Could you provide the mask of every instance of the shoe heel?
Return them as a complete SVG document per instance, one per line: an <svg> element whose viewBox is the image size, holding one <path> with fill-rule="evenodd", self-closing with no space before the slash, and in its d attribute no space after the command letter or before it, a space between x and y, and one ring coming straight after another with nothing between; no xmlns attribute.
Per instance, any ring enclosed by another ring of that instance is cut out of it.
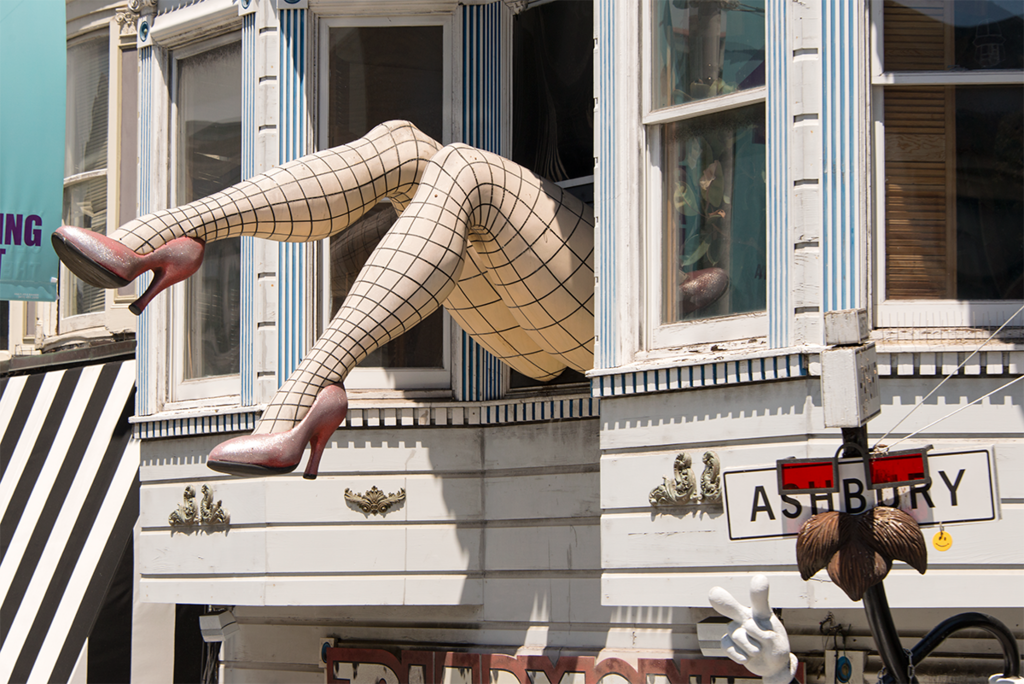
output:
<svg viewBox="0 0 1024 684"><path fill-rule="evenodd" d="M142 295L127 307L134 315L139 316L152 300L158 294L173 283L167 282L169 279L167 270L162 270L156 273L150 284Z"/></svg>
<svg viewBox="0 0 1024 684"><path fill-rule="evenodd" d="M187 278L196 272L202 264L205 247L204 241L188 237L181 237L170 241L142 259L143 267L154 271L154 277L142 296L129 306L129 311L138 316L157 295L165 289Z"/></svg>
<svg viewBox="0 0 1024 684"><path fill-rule="evenodd" d="M317 477L320 460L328 439L329 435L323 437L316 435L310 443L311 451L309 459L303 475L303 479L313 480Z"/></svg>
<svg viewBox="0 0 1024 684"><path fill-rule="evenodd" d="M342 385L333 385L322 389L307 416L314 427L309 442L311 448L310 457L303 475L305 479L316 479L320 460L327 443L330 438L344 420L347 414L347 395Z"/></svg>

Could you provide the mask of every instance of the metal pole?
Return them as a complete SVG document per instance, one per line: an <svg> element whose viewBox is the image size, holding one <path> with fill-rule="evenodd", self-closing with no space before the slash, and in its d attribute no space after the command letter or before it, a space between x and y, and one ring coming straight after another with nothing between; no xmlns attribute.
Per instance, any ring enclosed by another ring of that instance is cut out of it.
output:
<svg viewBox="0 0 1024 684"><path fill-rule="evenodd" d="M1003 677L1019 677L1021 669L1020 654L1015 638L1006 625L994 617L981 613L971 612L959 614L945 620L924 636L912 650L914 663L918 663L933 651L944 640L955 632L964 629L979 629L989 632L999 641L1004 655Z"/></svg>
<svg viewBox="0 0 1024 684"><path fill-rule="evenodd" d="M875 643L887 672L897 684L912 684L908 675L909 659L904 651L894 624L882 582L866 589L863 599L864 608Z"/></svg>

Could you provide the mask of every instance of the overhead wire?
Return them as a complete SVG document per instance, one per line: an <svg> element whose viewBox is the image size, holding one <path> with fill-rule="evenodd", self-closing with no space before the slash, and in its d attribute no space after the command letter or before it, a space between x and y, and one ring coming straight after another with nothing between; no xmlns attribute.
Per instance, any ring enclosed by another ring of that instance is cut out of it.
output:
<svg viewBox="0 0 1024 684"><path fill-rule="evenodd" d="M885 439L891 434L946 383L949 379L956 375L959 371L993 339L1015 319L1024 309L1024 304L1017 310L977 348L969 355L952 371L944 377L942 381L923 398L916 403L914 407L880 438L870 451L876 451ZM976 400L937 420L925 427L905 436L892 445L887 445L886 450L897 444L946 419L964 409L1018 381L1024 377L1020 376L1002 387Z"/></svg>

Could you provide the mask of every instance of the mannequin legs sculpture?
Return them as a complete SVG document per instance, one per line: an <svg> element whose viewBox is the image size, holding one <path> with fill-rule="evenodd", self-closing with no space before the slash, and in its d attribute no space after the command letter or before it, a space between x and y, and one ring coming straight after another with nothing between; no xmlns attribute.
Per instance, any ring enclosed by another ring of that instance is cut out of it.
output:
<svg viewBox="0 0 1024 684"><path fill-rule="evenodd" d="M208 462L214 469L240 474L287 472L295 468L308 441L313 448L306 477L314 477L325 442L344 418L347 403L340 383L367 354L401 334L442 305L480 345L520 372L540 380L553 378L566 367L589 370L593 357L593 216L589 207L551 183L501 157L460 144L442 147L406 122L388 122L350 144L304 157L193 203L136 219L107 237L64 226L54 236L54 245L63 262L86 282L103 287L118 287L153 269L154 283L133 307L140 312L159 291L191 275L201 263L204 242L247 234L280 241L317 241L344 230L380 200L389 197L401 215L369 257L342 306L317 343L275 395L251 435L227 441L212 452Z"/></svg>

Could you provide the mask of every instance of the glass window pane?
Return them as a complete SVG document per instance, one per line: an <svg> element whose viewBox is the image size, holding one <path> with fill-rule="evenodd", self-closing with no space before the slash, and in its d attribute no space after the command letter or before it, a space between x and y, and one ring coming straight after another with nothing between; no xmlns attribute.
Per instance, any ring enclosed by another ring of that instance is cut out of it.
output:
<svg viewBox="0 0 1024 684"><path fill-rule="evenodd" d="M765 310L766 296L766 257L765 109L763 104L662 126L662 182L665 277L663 321L667 323Z"/></svg>
<svg viewBox="0 0 1024 684"><path fill-rule="evenodd" d="M330 29L329 140L331 146L343 144L362 136L379 123L395 119L410 120L425 133L441 141L443 134L443 30L441 26L343 27ZM389 203L382 203L345 231L332 237L330 243L332 314L337 312L362 266L380 239L398 217ZM367 357L360 365L364 367L404 368L443 368L443 314L439 309L401 337L388 343Z"/></svg>
<svg viewBox="0 0 1024 684"><path fill-rule="evenodd" d="M956 122L956 215L957 237L957 298L976 300L1024 299L1024 130L1024 88L1015 87L997 88L955 88Z"/></svg>
<svg viewBox="0 0 1024 684"><path fill-rule="evenodd" d="M179 204L199 199L241 181L241 45L235 43L179 61L177 104L178 125L177 176L177 200ZM240 242L238 238L207 243L202 268L185 283L185 353L184 375L186 379L239 373L240 306Z"/></svg>
<svg viewBox="0 0 1024 684"><path fill-rule="evenodd" d="M66 225L76 226L105 234L107 225L107 187L105 175L97 178L93 178L65 187L63 199L63 220ZM70 316L103 311L105 298L104 289L91 286L71 274L64 284L65 314Z"/></svg>
<svg viewBox="0 0 1024 684"><path fill-rule="evenodd" d="M120 146L119 187L118 223L122 225L137 216L138 200L138 183L137 176L138 154L138 49L121 50L121 103L119 141ZM117 290L118 296L133 296L136 291L136 283L131 283Z"/></svg>
<svg viewBox="0 0 1024 684"><path fill-rule="evenodd" d="M885 71L907 71L1019 70L1024 68L1024 0L885 0L883 12L883 61Z"/></svg>
<svg viewBox="0 0 1024 684"><path fill-rule="evenodd" d="M70 44L67 48L66 152L65 165L65 176L105 168L107 164L107 142L109 79L109 39L106 30L96 36L83 41Z"/></svg>
<svg viewBox="0 0 1024 684"><path fill-rule="evenodd" d="M765 0L745 0L741 2L723 2L700 0L652 0L652 18L654 25L652 64L652 105L654 109L676 105L765 85Z"/></svg>
<svg viewBox="0 0 1024 684"><path fill-rule="evenodd" d="M513 24L513 115L512 160L555 182L592 175L594 171L593 136L594 95L593 86L593 3L574 0L561 0L528 9L517 15Z"/></svg>
<svg viewBox="0 0 1024 684"><path fill-rule="evenodd" d="M347 143L362 136L379 123L394 119L409 120L429 136L441 141L443 134L443 109L442 104L443 74L443 28L439 26L401 26L397 27L338 27L330 29L329 146L335 146Z"/></svg>
<svg viewBox="0 0 1024 684"><path fill-rule="evenodd" d="M887 299L958 299L991 300L1024 298L1024 108L1024 89L1012 86L985 87L892 87L885 89L886 291Z"/></svg>

